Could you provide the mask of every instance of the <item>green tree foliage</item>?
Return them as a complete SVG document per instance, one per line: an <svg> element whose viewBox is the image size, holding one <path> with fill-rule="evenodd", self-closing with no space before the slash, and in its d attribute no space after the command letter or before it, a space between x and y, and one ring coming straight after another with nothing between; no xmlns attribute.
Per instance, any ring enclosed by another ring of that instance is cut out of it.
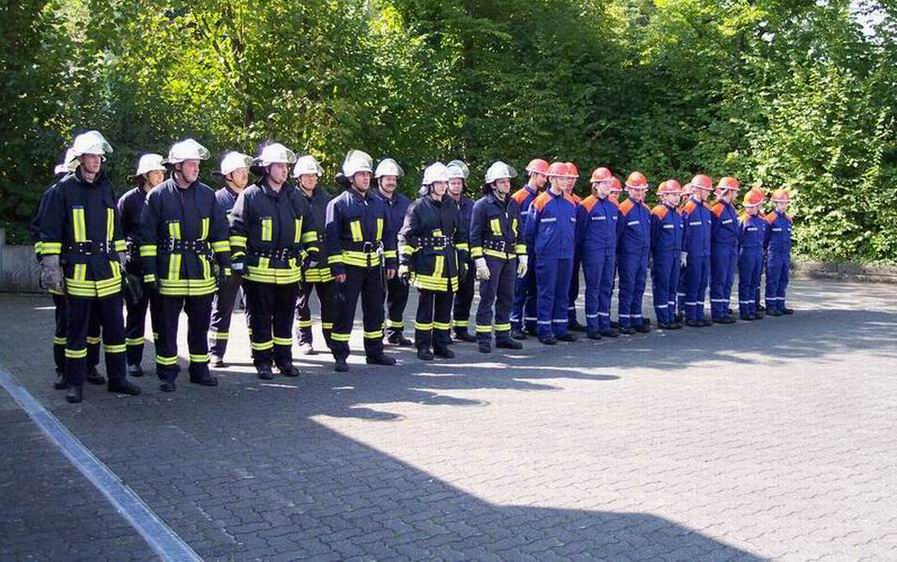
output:
<svg viewBox="0 0 897 562"><path fill-rule="evenodd" d="M231 148L252 152L269 138L318 157L331 176L349 147L399 159L409 175L403 187L411 193L426 161L459 157L471 163L475 184L488 162L501 157L521 169L534 156L575 161L584 176L595 166L608 165L620 174L642 169L654 185L668 176L686 180L695 172L738 176L746 186L789 187L794 191L798 251L810 257L897 262L897 148L894 125L897 89L897 5L894 0L420 0L192 0L45 0L1 7L0 91L0 211L6 224L26 222L67 139L85 128L100 128L116 148L108 167L121 190L139 151L165 152L173 140L192 135L217 154Z"/></svg>

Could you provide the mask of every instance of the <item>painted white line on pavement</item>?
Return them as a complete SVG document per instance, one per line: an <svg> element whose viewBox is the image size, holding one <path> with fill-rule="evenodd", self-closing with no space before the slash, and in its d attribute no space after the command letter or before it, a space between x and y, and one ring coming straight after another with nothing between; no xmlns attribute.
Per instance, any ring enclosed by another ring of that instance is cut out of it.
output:
<svg viewBox="0 0 897 562"><path fill-rule="evenodd" d="M86 447L51 413L42 406L12 375L0 366L0 385L75 466L112 504L118 512L139 532L153 550L165 559L174 562L197 562L203 559L161 519L151 509L131 488L122 482L118 476Z"/></svg>

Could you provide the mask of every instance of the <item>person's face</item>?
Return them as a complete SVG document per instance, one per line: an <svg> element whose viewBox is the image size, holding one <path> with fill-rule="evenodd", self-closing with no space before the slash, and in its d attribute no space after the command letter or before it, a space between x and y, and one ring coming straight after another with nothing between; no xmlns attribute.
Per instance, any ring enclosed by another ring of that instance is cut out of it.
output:
<svg viewBox="0 0 897 562"><path fill-rule="evenodd" d="M634 188L628 188L627 191L632 199L637 202L641 202L644 200L646 189Z"/></svg>
<svg viewBox="0 0 897 562"><path fill-rule="evenodd" d="M145 184L147 189L151 189L161 184L164 179L164 172L160 170L153 170L144 174L145 180Z"/></svg>
<svg viewBox="0 0 897 562"><path fill-rule="evenodd" d="M730 190L723 191L722 198L723 200L730 203L734 201L738 194L738 190Z"/></svg>
<svg viewBox="0 0 897 562"><path fill-rule="evenodd" d="M451 178L448 183L448 191L451 196L455 197L459 197L463 191L464 185L463 179L459 178Z"/></svg>
<svg viewBox="0 0 897 562"><path fill-rule="evenodd" d="M609 196L611 187L608 182L594 182L593 185L593 192L596 193L599 198L605 199Z"/></svg>
<svg viewBox="0 0 897 562"><path fill-rule="evenodd" d="M248 168L238 168L232 171L229 175L230 182L238 189L244 189L248 183L249 177L248 172Z"/></svg>
<svg viewBox="0 0 897 562"><path fill-rule="evenodd" d="M694 196L700 201L705 201L710 191L696 187L694 190Z"/></svg>
<svg viewBox="0 0 897 562"><path fill-rule="evenodd" d="M379 183L380 187L384 192L388 194L392 194L396 190L398 181L397 176L388 175L384 175L379 178Z"/></svg>
<svg viewBox="0 0 897 562"><path fill-rule="evenodd" d="M746 206L745 208L745 212L750 216L755 216L758 214L759 210L759 205L753 205L751 206Z"/></svg>
<svg viewBox="0 0 897 562"><path fill-rule="evenodd" d="M302 174L299 178L300 183L303 188L308 191L313 191L316 187L318 180L317 174Z"/></svg>
<svg viewBox="0 0 897 562"><path fill-rule="evenodd" d="M503 195L503 196L508 194L510 190L511 184L510 179L506 178L497 179L493 184L499 194Z"/></svg>
<svg viewBox="0 0 897 562"><path fill-rule="evenodd" d="M191 184L198 180L200 167L199 160L193 159L191 160L185 160L179 164L179 172L184 182Z"/></svg>
<svg viewBox="0 0 897 562"><path fill-rule="evenodd" d="M786 201L779 201L775 202L775 206L776 210L783 213L787 210L790 205L790 201L784 200Z"/></svg>
<svg viewBox="0 0 897 562"><path fill-rule="evenodd" d="M541 173L533 173L530 177L530 185L538 190L543 188L548 179L546 175Z"/></svg>
<svg viewBox="0 0 897 562"><path fill-rule="evenodd" d="M565 190L568 194L572 193L575 187L577 181L577 177L569 177L564 179L566 179L566 186Z"/></svg>
<svg viewBox="0 0 897 562"><path fill-rule="evenodd" d="M367 192L370 187L371 172L360 171L355 173L352 177L352 181L354 186L359 192L363 193Z"/></svg>
<svg viewBox="0 0 897 562"><path fill-rule="evenodd" d="M98 174L102 165L102 156L94 154L84 154L80 156L81 167L83 167L83 171L92 174Z"/></svg>
<svg viewBox="0 0 897 562"><path fill-rule="evenodd" d="M281 185L286 182L288 174L288 166L284 163L273 163L268 166L268 175L271 182L275 184Z"/></svg>
<svg viewBox="0 0 897 562"><path fill-rule="evenodd" d="M615 203L619 203L619 196L620 192L615 190L611 191L609 191L608 195L608 199L613 202Z"/></svg>
<svg viewBox="0 0 897 562"><path fill-rule="evenodd" d="M441 200L444 196L448 187L448 182L436 181L431 184L430 189L431 194L435 200Z"/></svg>
<svg viewBox="0 0 897 562"><path fill-rule="evenodd" d="M666 194L662 197L662 201L667 205L673 207L677 206L680 201L680 194L676 193L677 194Z"/></svg>

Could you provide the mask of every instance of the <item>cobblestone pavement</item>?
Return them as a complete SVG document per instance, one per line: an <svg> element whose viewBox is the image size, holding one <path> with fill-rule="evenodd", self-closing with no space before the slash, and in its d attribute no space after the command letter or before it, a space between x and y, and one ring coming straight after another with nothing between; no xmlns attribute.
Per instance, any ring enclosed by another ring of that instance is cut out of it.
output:
<svg viewBox="0 0 897 562"><path fill-rule="evenodd" d="M151 377L141 381L145 393L134 400L90 388L83 404L71 407L52 387L50 302L44 298L0 296L0 362L206 560L379 559L551 560L556 559L658 560L897 560L897 288L797 280L791 289L794 317L543 348L530 338L522 352L482 356L469 344L455 344L456 361L421 363L408 351L393 351L402 363L396 368L365 368L356 354L349 374L333 374L329 355L296 358L304 376L262 383L253 376L242 319L232 325L231 367L218 372L223 383L214 390L182 383L175 395L162 395ZM64 548L77 549L78 534L54 529L54 518L71 510L58 489L41 492L42 487L74 488L89 516L80 518L84 543L97 543L99 551L146 559L153 554L114 517L107 516L95 493L8 402L0 402L5 427L4 450L24 451L0 461L4 476L0 505L0 558L69 559Z"/></svg>

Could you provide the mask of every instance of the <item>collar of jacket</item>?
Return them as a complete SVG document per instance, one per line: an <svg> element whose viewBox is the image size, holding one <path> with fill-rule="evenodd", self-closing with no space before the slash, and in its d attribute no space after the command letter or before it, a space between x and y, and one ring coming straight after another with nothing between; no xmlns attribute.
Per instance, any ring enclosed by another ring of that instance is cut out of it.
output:
<svg viewBox="0 0 897 562"><path fill-rule="evenodd" d="M79 166L73 173L78 182L86 186L95 186L102 187L108 184L108 177L106 173L105 167L101 167L93 182L88 182L84 180L81 174L81 167Z"/></svg>
<svg viewBox="0 0 897 562"><path fill-rule="evenodd" d="M492 203L502 208L506 208L509 199L509 195L505 195L504 199L499 199L496 195L493 189L488 195Z"/></svg>
<svg viewBox="0 0 897 562"><path fill-rule="evenodd" d="M256 183L266 195L272 198L277 199L290 187L287 183L282 184L281 189L278 191L273 190L270 186L266 180L268 176L262 176Z"/></svg>

